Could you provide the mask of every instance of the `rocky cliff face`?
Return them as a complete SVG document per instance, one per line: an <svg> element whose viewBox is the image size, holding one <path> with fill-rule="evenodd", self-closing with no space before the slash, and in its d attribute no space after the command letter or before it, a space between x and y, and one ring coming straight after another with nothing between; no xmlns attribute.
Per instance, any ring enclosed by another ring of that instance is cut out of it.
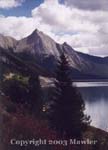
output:
<svg viewBox="0 0 108 150"><path fill-rule="evenodd" d="M13 38L8 36L4 36L0 34L0 47L4 48L5 49L11 48L15 48L17 43L17 42L18 41Z"/></svg>
<svg viewBox="0 0 108 150"><path fill-rule="evenodd" d="M44 32L39 31L36 29L32 34L25 38L18 41L10 37L6 37L2 35L0 35L0 47L7 49L12 48L13 50L16 54L27 53L31 55L37 59L38 64L50 71L52 71L55 66L56 62L56 61L58 58L58 57L62 51L66 51L65 52L68 57L70 65L75 72L80 72L83 74L98 76L103 77L108 77L108 62L107 58L104 58L96 57L81 53L77 52L70 46L66 43L61 44L57 43L51 38L43 33Z"/></svg>
<svg viewBox="0 0 108 150"><path fill-rule="evenodd" d="M41 32L37 30L35 30L32 34L25 38L19 41L18 42L17 47L16 45L16 49L15 51L17 52L28 51L33 54L43 55L47 54L45 55L51 55L58 56L59 54L58 50L56 46L56 42L48 36Z"/></svg>

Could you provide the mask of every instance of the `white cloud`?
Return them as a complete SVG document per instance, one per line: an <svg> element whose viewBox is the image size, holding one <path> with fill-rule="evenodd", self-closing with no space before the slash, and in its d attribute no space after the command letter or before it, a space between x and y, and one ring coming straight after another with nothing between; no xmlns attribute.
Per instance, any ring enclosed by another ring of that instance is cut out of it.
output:
<svg viewBox="0 0 108 150"><path fill-rule="evenodd" d="M23 0L0 0L0 8L6 9L5 8L7 9L19 6L25 1Z"/></svg>
<svg viewBox="0 0 108 150"><path fill-rule="evenodd" d="M43 4L39 7L32 10L32 14L34 18L39 17L40 17L42 23L47 24L53 27L53 30L67 32L83 32L81 31L85 32L87 31L94 32L98 30L98 26L89 21L88 17L90 18L92 14L89 11L85 13L86 12L76 9L69 9L71 8L64 6L66 5L61 5L56 2L55 4L54 0L51 4L51 2L48 3L49 0L47 0L47 2Z"/></svg>
<svg viewBox="0 0 108 150"><path fill-rule="evenodd" d="M31 33L32 30L35 29L35 23L33 19L34 18L20 17L4 17L0 18L0 28L2 29L1 32L4 36L5 35L11 36L17 39L20 39L26 36Z"/></svg>
<svg viewBox="0 0 108 150"><path fill-rule="evenodd" d="M76 8L71 8L65 5L61 4L58 3L58 0L47 0L39 6L32 10L32 16L30 17L0 17L0 25L1 33L15 37L15 38L20 39L28 35L36 28L51 36L53 38L58 42L62 43L66 41L68 43L74 48L79 51L80 51L95 55L108 55L108 51L106 51L108 44L107 40L108 38L108 12L106 11L99 10L97 11L83 10Z"/></svg>
<svg viewBox="0 0 108 150"><path fill-rule="evenodd" d="M51 29L50 29L52 33L55 33L55 39L58 39L56 40L62 42L66 41L70 44L77 50L88 52L91 54L98 55L102 55L102 53L106 55L107 54L108 56L108 52L106 52L106 47L108 46L107 42L108 34L107 36L108 29L108 25L107 27L108 21L108 12L106 11L98 10L94 11L86 10L86 11L82 9L83 10L76 8L71 8L65 5L62 5L57 2L57 0L52 2L53 1L47 2L50 0L46 0L40 7L36 8L32 11L32 14L34 18L40 17L41 24L45 24L49 25ZM102 52L101 50L102 47Z"/></svg>
<svg viewBox="0 0 108 150"><path fill-rule="evenodd" d="M81 9L92 10L108 10L108 0L64 0L66 5L68 5L70 7L76 7Z"/></svg>

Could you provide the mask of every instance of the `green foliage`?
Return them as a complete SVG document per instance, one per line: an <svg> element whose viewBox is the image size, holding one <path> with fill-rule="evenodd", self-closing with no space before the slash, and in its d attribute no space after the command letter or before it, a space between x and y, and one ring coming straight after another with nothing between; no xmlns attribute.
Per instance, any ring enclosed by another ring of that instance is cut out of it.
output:
<svg viewBox="0 0 108 150"><path fill-rule="evenodd" d="M58 62L56 76L55 86L53 94L51 99L52 103L49 110L49 118L51 127L52 127L59 132L60 135L65 135L68 137L80 138L82 134L83 131L85 131L90 122L90 120L89 122L90 117L88 117L84 114L85 106L84 102L80 94L77 90L73 85L70 77L69 76L69 65L65 55L64 56L64 52L60 57L60 59Z"/></svg>
<svg viewBox="0 0 108 150"><path fill-rule="evenodd" d="M40 111L42 111L42 93L39 78L38 80L38 76L34 77L30 76L31 77L24 77L20 75L16 74L14 74L10 73L10 74L5 75L5 77L3 81L2 82L1 91L2 89L2 91L5 95L6 96L13 102L19 104L21 104L28 108L31 113L35 113L35 115L39 115Z"/></svg>
<svg viewBox="0 0 108 150"><path fill-rule="evenodd" d="M11 73L7 75L6 75L3 81L2 80L2 85L1 87L4 94L9 97L10 100L16 103L20 103L24 104L27 100L28 90L28 86L26 82L23 80L26 80L22 77L18 75L12 75Z"/></svg>

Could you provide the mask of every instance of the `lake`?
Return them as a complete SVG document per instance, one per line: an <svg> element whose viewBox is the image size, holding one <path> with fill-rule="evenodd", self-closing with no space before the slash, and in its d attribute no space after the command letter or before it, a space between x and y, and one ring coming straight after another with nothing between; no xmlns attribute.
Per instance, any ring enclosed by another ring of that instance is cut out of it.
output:
<svg viewBox="0 0 108 150"><path fill-rule="evenodd" d="M94 127L100 128L104 130L108 131L108 82L75 82L77 83L73 83L79 88L80 93L81 91L82 96L85 101L86 107L85 113L86 113L91 116L92 121L91 125L96 126Z"/></svg>

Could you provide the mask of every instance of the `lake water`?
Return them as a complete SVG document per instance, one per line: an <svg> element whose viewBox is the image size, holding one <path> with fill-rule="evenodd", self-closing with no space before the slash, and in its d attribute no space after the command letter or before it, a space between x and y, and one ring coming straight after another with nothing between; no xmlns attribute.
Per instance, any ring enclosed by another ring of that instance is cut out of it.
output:
<svg viewBox="0 0 108 150"><path fill-rule="evenodd" d="M75 84L79 89L82 95L84 100L85 100L86 108L85 112L89 115L91 116L92 122L92 123L90 124L94 126L102 129L108 131L108 82L76 82Z"/></svg>

